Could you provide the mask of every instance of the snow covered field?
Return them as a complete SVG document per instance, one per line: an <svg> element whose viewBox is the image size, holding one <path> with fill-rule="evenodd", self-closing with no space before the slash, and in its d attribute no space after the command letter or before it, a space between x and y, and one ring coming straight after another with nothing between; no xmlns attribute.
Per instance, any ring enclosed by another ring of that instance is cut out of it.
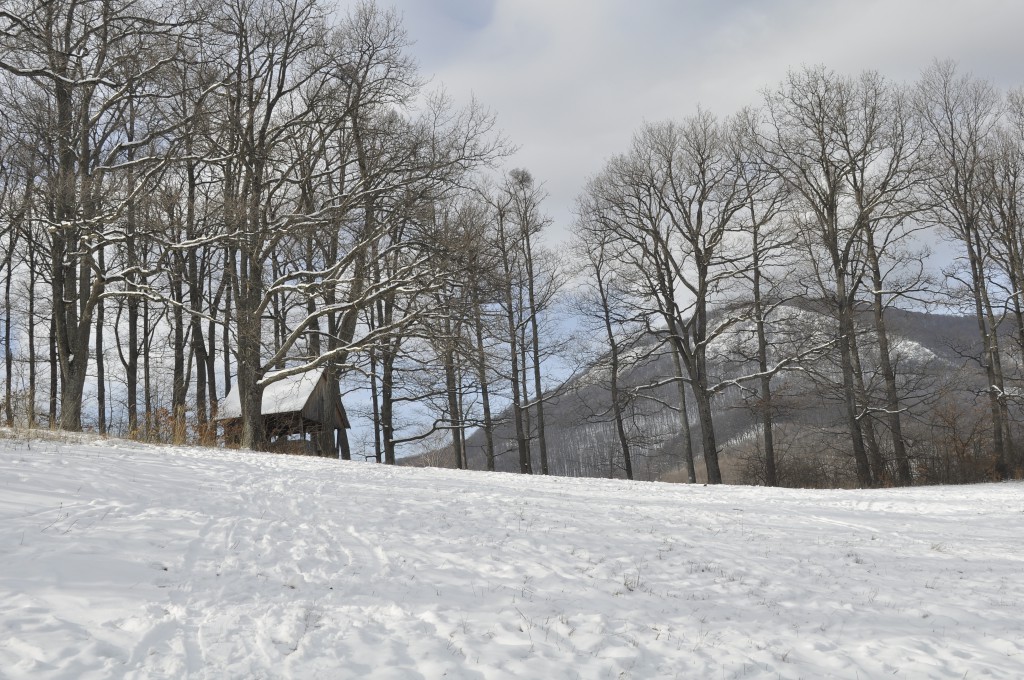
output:
<svg viewBox="0 0 1024 680"><path fill-rule="evenodd" d="M807 491L668 485L412 469L238 452L153 448L118 441L59 443L0 440L0 676L7 678L676 678L1024 678L1024 484L867 491Z"/></svg>

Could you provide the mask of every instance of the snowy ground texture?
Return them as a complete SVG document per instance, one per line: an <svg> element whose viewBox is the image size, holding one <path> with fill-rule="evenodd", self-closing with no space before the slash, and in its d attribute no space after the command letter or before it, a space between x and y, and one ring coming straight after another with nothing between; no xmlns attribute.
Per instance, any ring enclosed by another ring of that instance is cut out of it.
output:
<svg viewBox="0 0 1024 680"><path fill-rule="evenodd" d="M413 469L237 452L150 448L118 441L0 442L0 676L7 678L613 678L1024 678L1024 484L872 491L808 491L667 485Z"/></svg>

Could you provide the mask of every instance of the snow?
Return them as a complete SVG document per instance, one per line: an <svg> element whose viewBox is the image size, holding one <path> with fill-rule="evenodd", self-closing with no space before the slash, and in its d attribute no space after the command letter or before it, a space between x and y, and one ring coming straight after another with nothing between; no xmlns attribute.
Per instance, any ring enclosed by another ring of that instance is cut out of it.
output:
<svg viewBox="0 0 1024 680"><path fill-rule="evenodd" d="M892 353L897 356L909 359L923 365L938 360L938 356L933 351L917 342L906 338L897 337L891 346Z"/></svg>
<svg viewBox="0 0 1024 680"><path fill-rule="evenodd" d="M292 375L268 384L264 389L261 404L261 413L265 415L298 411L302 409L315 389L325 369L317 369ZM219 418L241 418L241 409L238 384L236 383L220 403ZM266 378L271 379L274 374L270 373Z"/></svg>
<svg viewBox="0 0 1024 680"><path fill-rule="evenodd" d="M1024 553L1019 539L1024 520L1024 483L863 491L819 491L691 486L406 468L244 452L148 447L116 440L30 441L14 437L0 443L0 678L47 678L1015 678L1024 677Z"/></svg>

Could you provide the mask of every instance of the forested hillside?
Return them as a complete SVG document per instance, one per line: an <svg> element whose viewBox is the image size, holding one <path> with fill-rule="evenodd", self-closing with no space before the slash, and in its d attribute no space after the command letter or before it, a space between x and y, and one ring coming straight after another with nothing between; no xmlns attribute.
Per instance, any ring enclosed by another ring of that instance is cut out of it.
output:
<svg viewBox="0 0 1024 680"><path fill-rule="evenodd" d="M1024 89L1004 91L950 62L936 61L912 82L896 82L874 71L841 74L821 65L796 68L749 94L751 105L730 115L714 115L696 103L671 120L644 124L580 185L571 223L554 224L546 209L545 167L517 168L515 148L486 102L452 97L417 66L414 43L398 13L367 0L232 0L207 6L150 0L11 0L0 11L0 267L4 392L0 417L7 426L82 429L143 440L223 445L218 405L233 386L240 393L239 445L264 450L296 434L268 433L260 409L265 388L302 372L324 369L352 427L326 448L346 457L393 464L405 456L462 467L530 473L861 487L1013 478L1024 473L1021 389L1024 378Z"/></svg>
<svg viewBox="0 0 1024 680"><path fill-rule="evenodd" d="M977 428L979 415L969 418L977 392L985 390L984 375L977 366L963 361L964 351L977 345L972 318L890 310L887 315L909 397L908 408L920 482L940 483L985 477L988 468L973 459L978 449L965 450L967 427ZM843 442L843 426L834 388L815 380L813 375L828 373L828 357L780 375L775 425L778 445L782 453L778 461L779 484L795 486L855 486L856 472ZM686 437L681 422L679 390L664 379L674 373L673 361L663 339L653 334L639 339L622 358L619 381L627 397L623 400L624 426L634 479L684 481L688 478ZM546 416L550 473L555 475L622 478L628 476L610 402L609 356L605 354L549 394ZM757 393L735 386L725 390L717 400L716 425L723 438L723 475L729 483L764 483L766 471ZM516 471L515 434L506 411L495 429L496 470ZM734 348L716 355L714 371L724 378L744 375L751 367ZM695 459L695 474L699 481L706 480L701 445L695 436L697 414L691 404L687 406L687 425L690 429L690 453ZM481 470L486 464L483 432L476 431L467 441L468 467ZM407 459L406 464L454 466L450 448ZM538 456L535 428L530 436L531 456Z"/></svg>

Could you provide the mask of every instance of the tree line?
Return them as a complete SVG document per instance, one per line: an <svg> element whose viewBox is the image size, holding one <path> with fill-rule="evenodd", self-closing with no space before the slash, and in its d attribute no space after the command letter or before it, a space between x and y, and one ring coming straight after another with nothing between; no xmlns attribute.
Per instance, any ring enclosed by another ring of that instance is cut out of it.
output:
<svg viewBox="0 0 1024 680"><path fill-rule="evenodd" d="M619 354L642 334L659 333L675 360L683 414L688 390L693 401L708 481L722 482L713 400L728 389L739 389L758 418L759 482L779 484L776 464L778 383L799 376L819 401L832 399L844 416L844 440L860 486L908 484L927 477L922 468L931 439L906 434L917 401L937 398L919 385L920 376L894 345L900 339L888 329L889 310L938 308L972 315L977 320L977 346L958 348L964 360L984 371L985 379L976 396L985 401L988 436L973 432L979 464L991 478L1020 476L1024 463L1019 441L1021 360L1024 356L1024 327L1021 315L1021 171L1024 167L1024 95L1019 89L1005 95L983 80L959 73L954 63L934 63L914 85L900 85L870 71L851 78L818 66L791 71L779 86L765 90L761 104L721 119L701 110L684 120L644 125L627 151L612 158L588 183L578 203L576 237L585 256L590 316L603 328L610 365L608 416L619 430L619 455L629 476L631 448L623 425L624 407L639 391L635 385L623 396L617 384ZM935 240L953 255L939 272L928 267L928 245ZM696 478L688 431L685 458L690 482ZM931 429L964 427L958 420ZM708 360L724 344L730 351Z"/></svg>
<svg viewBox="0 0 1024 680"><path fill-rule="evenodd" d="M402 447L447 448L455 465L468 468L467 435L481 432L486 468L511 455L522 473L549 473L545 407L556 392L545 375L552 359L574 355L564 318L588 328L608 369L609 401L601 416L616 426L616 465L633 477L627 404L659 387L675 390L688 479L702 457L709 482L721 482L715 399L738 390L758 414L763 483L776 485L777 390L788 375L809 375L842 410L857 482L864 486L919 480L916 444L903 432L919 391L901 364L885 312L902 306L945 305L976 316L981 352L964 351L985 373L985 418L994 474L1009 477L1022 467L1016 398L1024 335L1019 283L1024 277L1018 210L1024 143L1024 98L937 62L913 85L895 84L872 72L849 78L818 67L793 71L756 106L723 119L702 111L680 121L646 125L586 186L577 202L573 256L545 247L544 187L526 170L500 170L513 149L478 102L461 106L422 79L398 15L365 0L340 9L324 0L232 0L204 8L157 0L14 0L0 9L0 199L5 421L177 442L216 442L219 400L234 386L240 393L243 447L269 447L259 410L265 387L300 372L323 366L342 391L351 416L371 423L359 451L378 462L395 463ZM675 371L639 388L619 378L637 360L636 341L646 334L671 355ZM934 233L956 246L956 261L937 275L925 268L924 242ZM494 435L506 423L515 434L508 443ZM801 320L809 305L818 313L812 326ZM354 445L343 435L342 457L351 457ZM723 342L733 368L723 369Z"/></svg>
<svg viewBox="0 0 1024 680"><path fill-rule="evenodd" d="M341 8L320 0L236 0L207 7L154 0L18 0L0 9L0 98L4 120L0 136L4 285L5 421L77 430L85 426L144 439L215 442L219 400L236 385L241 400L241 445L259 449L270 445L259 413L263 390L274 382L320 366L347 391L369 393L375 459L394 464L398 446L449 432L457 449L470 423L489 424L491 393L507 393L521 420L541 381L541 310L550 304L558 275L544 263L551 258L534 240L548 220L540 212L543 190L527 171L497 172L512 148L495 127L494 115L475 102L462 107L420 76L399 16L366 0ZM434 424L409 426L400 412L407 407L429 412ZM531 469L530 456L521 451L523 471ZM346 435L341 455L352 455Z"/></svg>

